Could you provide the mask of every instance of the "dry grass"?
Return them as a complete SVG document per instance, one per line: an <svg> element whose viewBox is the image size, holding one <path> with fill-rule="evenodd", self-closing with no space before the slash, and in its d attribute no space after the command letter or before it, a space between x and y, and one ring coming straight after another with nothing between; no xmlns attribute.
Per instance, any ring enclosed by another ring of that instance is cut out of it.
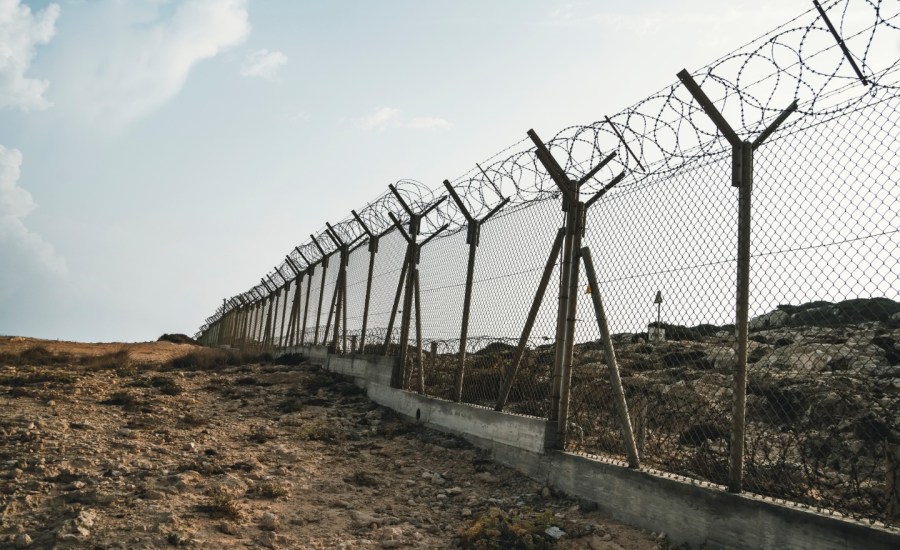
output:
<svg viewBox="0 0 900 550"><path fill-rule="evenodd" d="M206 513L211 517L216 518L225 518L233 520L239 520L242 515L242 510L240 504L234 495L222 489L212 489L208 492L206 502L198 506L198 511Z"/></svg>

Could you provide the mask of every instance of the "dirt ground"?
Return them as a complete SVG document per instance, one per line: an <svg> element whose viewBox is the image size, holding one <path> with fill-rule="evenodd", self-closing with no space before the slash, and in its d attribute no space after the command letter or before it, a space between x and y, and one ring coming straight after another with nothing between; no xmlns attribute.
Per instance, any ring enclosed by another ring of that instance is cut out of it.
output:
<svg viewBox="0 0 900 550"><path fill-rule="evenodd" d="M136 344L84 344L0 337L0 548L80 548L103 549L191 547L196 548L485 548L652 549L669 547L666 536L626 526L601 516L590 503L569 499L511 470L492 463L463 440L409 423L371 402L352 383L309 364L214 364L200 359L207 350L195 346L164 342Z"/></svg>

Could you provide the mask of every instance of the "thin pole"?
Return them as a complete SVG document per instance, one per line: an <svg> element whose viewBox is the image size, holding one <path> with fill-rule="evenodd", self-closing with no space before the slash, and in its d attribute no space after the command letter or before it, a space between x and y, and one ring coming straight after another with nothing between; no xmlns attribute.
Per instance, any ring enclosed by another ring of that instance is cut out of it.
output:
<svg viewBox="0 0 900 550"><path fill-rule="evenodd" d="M274 300L272 299L272 295L270 295L268 301L268 310L266 318L265 326L264 339L264 349L267 350L270 348L271 341L270 336L272 332L273 324L273 308Z"/></svg>
<svg viewBox="0 0 900 550"><path fill-rule="evenodd" d="M753 166L753 152L752 145L745 141L741 145L742 168L742 184L739 188L737 283L736 312L736 364L734 378L734 392L729 491L735 493L742 491L746 403L748 337L750 249L751 239L751 205Z"/></svg>
<svg viewBox="0 0 900 550"><path fill-rule="evenodd" d="M406 257L402 266L397 288L390 316L384 343L384 355L387 356L390 354L390 348L394 326L405 279L406 279L407 271L409 263L409 250L407 250Z"/></svg>
<svg viewBox="0 0 900 550"><path fill-rule="evenodd" d="M404 302L401 323L399 364L395 373L397 385L392 387L401 388L405 385L408 378L408 369L406 363L407 359L409 334L411 315L412 303L414 292L414 272L417 270L413 264L415 260L414 244L410 244L407 256L411 265L406 271L407 277L404 293Z"/></svg>
<svg viewBox="0 0 900 550"><path fill-rule="evenodd" d="M251 325L250 341L252 349L257 349L258 343L259 321L260 312L262 305L262 298L255 304L254 309Z"/></svg>
<svg viewBox="0 0 900 550"><path fill-rule="evenodd" d="M567 310L569 302L568 297L569 287L568 283L570 277L572 261L574 232L576 209L575 205L570 205L566 213L566 231L562 253L562 262L560 274L555 357L551 383L551 399L548 420L557 421L559 417L559 405L561 397L561 387L562 367L565 351Z"/></svg>
<svg viewBox="0 0 900 550"><path fill-rule="evenodd" d="M287 343L288 347L293 347L295 337L297 322L298 299L301 290L300 281L300 276L297 276L295 280L296 282L293 299L291 302L291 308L290 312L287 333Z"/></svg>
<svg viewBox="0 0 900 550"><path fill-rule="evenodd" d="M305 341L307 326L308 315L309 311L310 297L314 272L314 266L311 266L309 274L310 280L307 285L302 326L300 336L300 345L303 346Z"/></svg>
<svg viewBox="0 0 900 550"><path fill-rule="evenodd" d="M253 307L253 312L251 318L249 338L250 342L250 348L255 350L257 345L257 337L259 321L259 311L262 303L262 299L259 299Z"/></svg>
<svg viewBox="0 0 900 550"><path fill-rule="evenodd" d="M459 358L459 363L455 386L454 401L459 402L462 398L462 394L465 372L465 366L467 347L467 337L469 324L475 260L478 243L477 236L472 234L473 230L470 229L469 249L463 307L460 339ZM470 222L470 226L475 225L475 232L479 229L476 222Z"/></svg>
<svg viewBox="0 0 900 550"><path fill-rule="evenodd" d="M560 228L555 239L547 261L521 336L517 349L515 361L508 366L504 375L502 387L495 410L500 412L504 407L509 395L510 390L519 368L535 321L541 305L554 268L562 246L565 234L564 228Z"/></svg>
<svg viewBox="0 0 900 550"><path fill-rule="evenodd" d="M316 317L316 322L313 345L318 345L318 339L321 317L322 304L324 296L325 282L326 274L328 265L327 256L323 258L322 263L323 268L322 273Z"/></svg>
<svg viewBox="0 0 900 550"><path fill-rule="evenodd" d="M370 244L370 253L365 296L361 332L360 336L359 349L361 353L365 353L365 345L369 311L371 293L373 278L373 272L376 252L377 248L373 249Z"/></svg>
<svg viewBox="0 0 900 550"><path fill-rule="evenodd" d="M342 337L343 345L342 349L345 354L348 350L347 343L347 301L347 281L346 266L345 269L342 287L342 301L341 299L343 314L343 322Z"/></svg>
<svg viewBox="0 0 900 550"><path fill-rule="evenodd" d="M271 333L269 337L269 348L274 350L274 337L277 332L278 320L278 308L281 301L282 289L279 289L275 292L274 309L272 317Z"/></svg>
<svg viewBox="0 0 900 550"><path fill-rule="evenodd" d="M415 309L416 321L417 360L418 378L418 393L423 395L425 391L424 378L423 348L422 335L421 310L420 284L419 279L419 270L417 267L414 271Z"/></svg>
<svg viewBox="0 0 900 550"><path fill-rule="evenodd" d="M340 282L342 271L340 267L339 269L332 297L328 311L327 321L323 333L323 344L328 345L328 334L331 327L332 320L335 313L336 304L339 309ZM338 314L338 318L335 322L334 329L334 336L332 340L332 346L336 348L337 342L337 338L339 327L339 312Z"/></svg>
<svg viewBox="0 0 900 550"><path fill-rule="evenodd" d="M636 445L624 390L611 337L594 266L589 248L584 246L580 253L583 262L590 286L593 305L604 348L604 354L609 372L610 380L613 390L627 457L630 468L638 469L640 465L639 457Z"/></svg>
<svg viewBox="0 0 900 550"><path fill-rule="evenodd" d="M582 236L584 229L585 204L579 201L576 205L572 205L575 212L575 229L572 241L572 258L570 266L567 297L568 301L567 305L566 332L565 346L560 373L560 381L561 379L558 426L558 443L562 448L566 441L568 415L570 400L571 381L573 372L573 359L577 316L577 303L580 265L579 258Z"/></svg>
<svg viewBox="0 0 900 550"><path fill-rule="evenodd" d="M282 316L280 329L279 342L280 347L284 347L284 334L286 326L285 319L286 319L287 311L288 296L290 292L290 281L288 281L284 287L285 297L282 307Z"/></svg>

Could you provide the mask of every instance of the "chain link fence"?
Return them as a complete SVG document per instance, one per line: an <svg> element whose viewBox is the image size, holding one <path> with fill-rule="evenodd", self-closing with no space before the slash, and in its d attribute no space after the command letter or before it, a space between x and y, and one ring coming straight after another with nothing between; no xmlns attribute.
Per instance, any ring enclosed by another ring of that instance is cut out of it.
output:
<svg viewBox="0 0 900 550"><path fill-rule="evenodd" d="M696 72L616 115L590 125L567 128L545 143L533 133L437 190L403 179L374 201L292 251L256 288L227 300L197 333L205 344L278 349L324 344L333 352L398 356L392 385L436 397L557 421L558 447L813 507L895 525L900 514L900 189L900 94L898 2L836 0L817 7Z"/></svg>

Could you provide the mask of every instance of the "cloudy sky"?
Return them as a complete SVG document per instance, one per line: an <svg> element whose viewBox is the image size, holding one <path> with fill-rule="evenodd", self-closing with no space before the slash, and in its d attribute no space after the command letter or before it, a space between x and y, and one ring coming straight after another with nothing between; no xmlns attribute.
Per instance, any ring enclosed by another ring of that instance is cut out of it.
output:
<svg viewBox="0 0 900 550"><path fill-rule="evenodd" d="M568 125L593 121L615 112L674 81L677 70L701 66L811 7L807 0L708 0L556 3L537 0L457 1L67 0L27 2L0 0L0 334L92 341L137 341L154 339L164 332L193 333L226 297L247 289L311 232L380 194L389 183L406 177L437 186L522 137L529 127L549 136Z"/></svg>

